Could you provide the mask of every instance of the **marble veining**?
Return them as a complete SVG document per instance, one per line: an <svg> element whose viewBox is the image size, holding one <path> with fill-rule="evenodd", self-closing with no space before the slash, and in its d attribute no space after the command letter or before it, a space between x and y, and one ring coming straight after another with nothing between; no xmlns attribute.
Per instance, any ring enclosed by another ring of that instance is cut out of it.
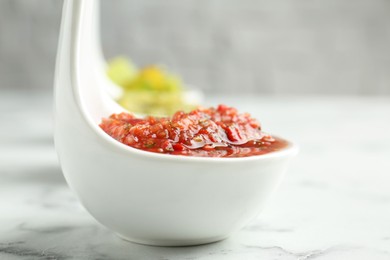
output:
<svg viewBox="0 0 390 260"><path fill-rule="evenodd" d="M102 260L107 259L123 260L128 259L189 260L238 259L327 260L331 259L390 260L390 137L390 100L385 98L361 98L299 97L291 98L241 97L230 98L222 97L210 98L207 102L232 104L258 117L266 129L272 129L279 135L295 140L301 147L300 155L294 161L280 188L262 214L249 225L228 239L217 243L192 247L153 247L125 242L95 221L80 205L76 197L68 187L61 173L51 137L51 100L49 95L33 96L19 96L13 92L0 96L0 107L7 107L8 114L0 113L0 121L5 122L14 117L18 127L7 124L0 131L0 259L10 260L17 259L57 260L80 259Z"/></svg>

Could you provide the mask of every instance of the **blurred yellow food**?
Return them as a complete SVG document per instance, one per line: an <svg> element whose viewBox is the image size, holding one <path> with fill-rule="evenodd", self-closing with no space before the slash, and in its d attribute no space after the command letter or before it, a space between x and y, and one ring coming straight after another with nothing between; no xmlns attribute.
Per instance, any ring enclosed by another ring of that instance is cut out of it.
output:
<svg viewBox="0 0 390 260"><path fill-rule="evenodd" d="M122 87L123 91L123 96L117 101L127 109L132 112L155 115L171 115L179 110L189 111L195 107L186 103L184 97L184 85L179 77L167 71L163 67L155 65L148 66L139 70L136 67L129 59L121 58L116 58L109 62L107 73L110 79L118 85Z"/></svg>

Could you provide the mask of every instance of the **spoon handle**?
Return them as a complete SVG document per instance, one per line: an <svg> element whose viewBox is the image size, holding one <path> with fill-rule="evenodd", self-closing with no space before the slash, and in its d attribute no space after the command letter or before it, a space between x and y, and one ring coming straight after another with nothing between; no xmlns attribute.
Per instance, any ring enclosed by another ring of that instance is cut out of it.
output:
<svg viewBox="0 0 390 260"><path fill-rule="evenodd" d="M99 0L65 0L62 17L61 29L58 48L56 68L55 91L55 97L56 107L69 107L76 106L81 114L84 114L86 120L96 123L100 121L103 116L107 116L114 112L123 111L123 109L107 95L107 88L112 87L113 83L107 78L105 70L106 65L101 51L99 25ZM64 99L69 100L62 104ZM88 111L86 116L84 112Z"/></svg>

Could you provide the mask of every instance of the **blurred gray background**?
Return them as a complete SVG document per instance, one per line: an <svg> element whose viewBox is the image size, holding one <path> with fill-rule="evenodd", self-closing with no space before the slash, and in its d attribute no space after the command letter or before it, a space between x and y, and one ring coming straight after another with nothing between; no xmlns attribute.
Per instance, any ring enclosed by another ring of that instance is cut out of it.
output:
<svg viewBox="0 0 390 260"><path fill-rule="evenodd" d="M182 76L185 81L210 93L262 93L270 95L291 94L380 95L390 95L390 0L278 0L274 1L254 0L102 0L102 35L105 54L108 58L121 54L129 56L138 64L163 63ZM51 91L62 5L62 0L0 0L0 89L5 90L28 90Z"/></svg>

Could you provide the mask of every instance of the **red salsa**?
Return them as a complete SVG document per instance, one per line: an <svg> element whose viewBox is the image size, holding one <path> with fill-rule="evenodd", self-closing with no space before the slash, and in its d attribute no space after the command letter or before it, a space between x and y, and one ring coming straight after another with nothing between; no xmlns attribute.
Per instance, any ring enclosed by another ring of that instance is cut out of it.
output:
<svg viewBox="0 0 390 260"><path fill-rule="evenodd" d="M279 150L286 147L287 143L285 140L273 137L263 132L258 121L245 112L241 114L234 108L223 105L220 105L216 108L199 108L188 113L180 111L175 113L172 117L166 117L158 118L154 117L138 118L133 115L128 113L114 114L108 118L104 118L100 126L108 135L125 144L135 148L151 152L178 155L205 157L245 157L264 154Z"/></svg>

